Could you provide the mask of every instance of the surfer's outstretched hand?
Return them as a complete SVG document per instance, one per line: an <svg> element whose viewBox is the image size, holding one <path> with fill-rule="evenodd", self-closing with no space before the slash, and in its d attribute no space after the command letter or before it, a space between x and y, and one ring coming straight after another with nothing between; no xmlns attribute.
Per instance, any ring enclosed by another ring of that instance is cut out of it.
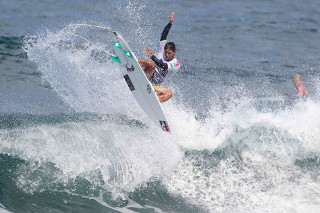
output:
<svg viewBox="0 0 320 213"><path fill-rule="evenodd" d="M151 51L148 47L145 47L144 51L146 52L147 57L149 57L149 58L153 55Z"/></svg>
<svg viewBox="0 0 320 213"><path fill-rule="evenodd" d="M176 13L173 12L170 17L169 19L169 23L172 24L173 23L174 15Z"/></svg>

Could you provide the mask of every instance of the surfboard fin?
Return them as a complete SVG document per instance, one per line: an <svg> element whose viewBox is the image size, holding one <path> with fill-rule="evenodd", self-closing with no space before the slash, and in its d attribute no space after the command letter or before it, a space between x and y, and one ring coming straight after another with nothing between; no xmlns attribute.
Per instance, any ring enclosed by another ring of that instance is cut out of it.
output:
<svg viewBox="0 0 320 213"><path fill-rule="evenodd" d="M130 51L127 52L125 49L124 52L128 57L132 58L132 55Z"/></svg>
<svg viewBox="0 0 320 213"><path fill-rule="evenodd" d="M121 46L119 42L114 42L113 40L113 44L120 49L121 49Z"/></svg>
<svg viewBox="0 0 320 213"><path fill-rule="evenodd" d="M110 58L117 62L120 63L121 63L119 58L111 55L110 57L112 57Z"/></svg>
<svg viewBox="0 0 320 213"><path fill-rule="evenodd" d="M114 30L110 30L115 34L113 35L117 36L117 34Z"/></svg>

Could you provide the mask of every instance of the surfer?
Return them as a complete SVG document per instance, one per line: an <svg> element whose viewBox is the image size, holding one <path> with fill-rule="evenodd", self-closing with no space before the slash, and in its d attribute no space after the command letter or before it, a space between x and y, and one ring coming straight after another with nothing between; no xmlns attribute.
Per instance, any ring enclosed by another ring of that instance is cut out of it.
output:
<svg viewBox="0 0 320 213"><path fill-rule="evenodd" d="M296 92L299 97L306 97L307 93L307 92L306 88L302 85L302 80L300 75L296 74L294 76L294 84L296 88Z"/></svg>
<svg viewBox="0 0 320 213"><path fill-rule="evenodd" d="M158 96L160 102L164 102L172 97L172 91L168 89L161 86L159 86L169 79L175 74L177 73L180 68L180 64L175 57L176 51L175 44L172 42L167 42L167 36L172 25L174 17L174 11L169 18L169 22L164 29L161 35L160 42L160 50L155 56L147 46L144 50L146 54L152 61L141 59L139 61L140 65L142 66L147 77L151 82L155 91Z"/></svg>
<svg viewBox="0 0 320 213"><path fill-rule="evenodd" d="M293 78L293 82L296 88L296 94L291 96L286 96L285 99L288 100L293 100L302 98L305 99L307 95L307 90L302 84L302 80L300 75L299 74L295 74Z"/></svg>

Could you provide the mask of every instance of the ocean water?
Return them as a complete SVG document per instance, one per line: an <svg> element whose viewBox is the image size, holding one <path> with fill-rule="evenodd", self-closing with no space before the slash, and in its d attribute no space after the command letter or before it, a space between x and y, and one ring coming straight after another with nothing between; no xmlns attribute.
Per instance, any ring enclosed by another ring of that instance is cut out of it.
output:
<svg viewBox="0 0 320 213"><path fill-rule="evenodd" d="M145 0L95 1L38 1L0 0L0 212L319 212L320 204L320 2L316 0L199 0L149 1ZM182 65L181 69L165 86L173 91L174 97L163 104L172 132L168 135L152 123L137 104L121 75L117 64L111 60L113 36L109 29L114 29L125 37L138 58L146 58L143 49L146 45L156 52L161 32L173 10L176 14L168 39L177 45L177 58ZM295 73L300 74L309 94L307 100L285 101L282 97L296 93L292 78Z"/></svg>

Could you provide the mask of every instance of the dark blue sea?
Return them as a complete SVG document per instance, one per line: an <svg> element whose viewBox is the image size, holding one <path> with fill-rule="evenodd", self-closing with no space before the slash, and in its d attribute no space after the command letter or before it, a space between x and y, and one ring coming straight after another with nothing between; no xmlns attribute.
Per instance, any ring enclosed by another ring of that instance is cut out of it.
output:
<svg viewBox="0 0 320 213"><path fill-rule="evenodd" d="M24 0L0 0L0 212L28 213L33 212L78 212L82 213L111 212L139 213L168 212L194 213L211 212L319 212L320 206L320 0L157 0L121 0L117 1L99 0ZM175 18L167 40L175 42L181 69L165 86L173 91L173 98L162 104L172 131L170 135L153 124L140 108L128 88L122 76L117 63L111 60L113 35L109 29L114 29L125 38L138 58L147 58L143 50L147 45L152 51L157 52L160 35L173 11ZM294 74L300 74L309 96L304 100L287 100L283 97L296 94L293 79Z"/></svg>

